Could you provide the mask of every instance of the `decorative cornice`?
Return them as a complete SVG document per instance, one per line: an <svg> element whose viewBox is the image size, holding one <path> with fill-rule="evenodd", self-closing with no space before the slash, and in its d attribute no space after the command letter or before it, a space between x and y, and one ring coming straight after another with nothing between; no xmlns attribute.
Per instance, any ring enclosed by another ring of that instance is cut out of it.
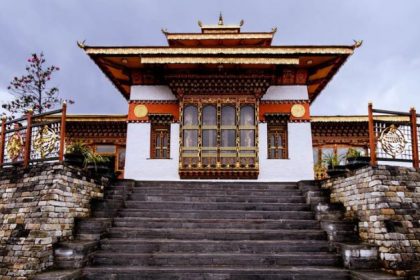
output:
<svg viewBox="0 0 420 280"><path fill-rule="evenodd" d="M288 113L265 113L264 116L265 121L270 124L286 124L289 120L290 118L290 114Z"/></svg>
<svg viewBox="0 0 420 280"><path fill-rule="evenodd" d="M196 76L186 77L173 75L175 76L167 76L168 84L173 92L179 94L196 94L200 95L205 94L214 94L223 95L234 94L232 95L241 94L248 94L253 95L258 94L263 95L271 84L271 77L261 76L235 76L229 75L225 76L221 75Z"/></svg>
<svg viewBox="0 0 420 280"><path fill-rule="evenodd" d="M273 33L243 33L231 34L233 33L225 34L215 34L207 33L203 34L197 33L186 33L170 34L166 33L167 36L166 36L168 40L214 40L235 39L239 40L244 39L272 39L273 37Z"/></svg>
<svg viewBox="0 0 420 280"><path fill-rule="evenodd" d="M283 55L316 54L336 54L349 55L354 52L353 46L298 46L294 47L290 46L272 47L235 48L201 48L197 47L193 48L167 47L93 47L85 46L84 49L87 54L94 55L104 54L105 55L150 55L163 54L167 55L178 54L210 54L214 55L237 54L252 54L256 55L263 54Z"/></svg>
<svg viewBox="0 0 420 280"><path fill-rule="evenodd" d="M258 58L236 57L185 57L181 56L177 57L168 57L141 57L139 61L143 64L265 64L269 65L273 64L278 65L299 65L299 58Z"/></svg>
<svg viewBox="0 0 420 280"><path fill-rule="evenodd" d="M308 104L309 102L309 100L261 100L260 102L261 106L263 104Z"/></svg>
<svg viewBox="0 0 420 280"><path fill-rule="evenodd" d="M180 102L177 100L131 100L127 103L132 104L177 104Z"/></svg>
<svg viewBox="0 0 420 280"><path fill-rule="evenodd" d="M173 122L173 120L174 118L172 114L149 114L148 117L150 122L153 123L165 124Z"/></svg>

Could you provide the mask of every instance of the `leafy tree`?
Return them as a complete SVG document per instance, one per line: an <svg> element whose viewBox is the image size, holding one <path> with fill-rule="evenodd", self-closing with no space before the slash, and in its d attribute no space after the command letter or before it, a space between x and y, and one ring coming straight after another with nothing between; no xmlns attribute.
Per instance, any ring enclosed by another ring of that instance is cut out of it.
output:
<svg viewBox="0 0 420 280"><path fill-rule="evenodd" d="M39 54L32 54L30 58L27 60L26 73L19 77L14 77L7 88L16 99L2 105L2 108L10 112L12 119L17 114L23 114L29 109L34 109L35 112L40 113L53 108L60 104L63 100L59 98L58 91L60 90L56 87L49 87L48 84L54 72L60 71L59 67L53 65L49 66L45 65L46 61L42 52ZM71 100L67 100L71 104L75 103Z"/></svg>

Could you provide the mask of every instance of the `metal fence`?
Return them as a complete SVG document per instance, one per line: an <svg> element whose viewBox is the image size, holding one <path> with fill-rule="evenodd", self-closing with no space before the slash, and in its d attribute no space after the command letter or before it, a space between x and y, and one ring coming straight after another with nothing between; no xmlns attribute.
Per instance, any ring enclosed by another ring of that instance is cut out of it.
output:
<svg viewBox="0 0 420 280"><path fill-rule="evenodd" d="M26 115L8 122L4 116L2 119L0 145L0 166L22 165L27 168L31 163L43 161L63 161L66 115L66 105L64 102L61 109L38 114L34 114L30 109ZM51 115L61 114L60 118L56 117L52 118Z"/></svg>
<svg viewBox="0 0 420 280"><path fill-rule="evenodd" d="M417 122L417 119L420 115L416 114L416 110L413 108L408 112L400 112L377 109L373 109L372 104L369 104L368 110L369 114L369 137L371 164L376 165L378 161L387 161L412 162L413 167L419 168L419 156L420 126ZM374 114L379 114L390 116L390 118L379 118Z"/></svg>

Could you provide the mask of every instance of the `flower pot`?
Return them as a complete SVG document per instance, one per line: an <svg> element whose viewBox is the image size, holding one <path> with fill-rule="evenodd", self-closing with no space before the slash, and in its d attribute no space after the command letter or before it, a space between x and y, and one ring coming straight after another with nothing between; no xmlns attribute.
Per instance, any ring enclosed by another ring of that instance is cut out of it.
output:
<svg viewBox="0 0 420 280"><path fill-rule="evenodd" d="M73 153L68 153L64 155L65 161L67 164L75 166L82 167L84 162L84 156L83 154Z"/></svg>
<svg viewBox="0 0 420 280"><path fill-rule="evenodd" d="M336 177L343 176L346 174L347 170L345 166L335 166L333 167L329 166L327 172L328 176L332 178Z"/></svg>
<svg viewBox="0 0 420 280"><path fill-rule="evenodd" d="M361 156L359 157L351 157L347 158L347 163L346 167L351 170L355 170L362 167L368 166L370 163L370 157Z"/></svg>

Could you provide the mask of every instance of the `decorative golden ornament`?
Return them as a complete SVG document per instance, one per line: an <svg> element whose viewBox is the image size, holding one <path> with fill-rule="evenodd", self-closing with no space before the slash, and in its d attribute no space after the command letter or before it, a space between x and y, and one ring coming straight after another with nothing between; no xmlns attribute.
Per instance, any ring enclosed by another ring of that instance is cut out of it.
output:
<svg viewBox="0 0 420 280"><path fill-rule="evenodd" d="M296 118L300 118L304 116L306 112L305 107L303 105L299 104L296 104L292 106L291 111L291 115Z"/></svg>
<svg viewBox="0 0 420 280"><path fill-rule="evenodd" d="M55 132L55 131L50 128L46 125L36 134L33 144L34 148L34 149L39 155L41 159L45 158L50 154L58 147L59 141L59 137Z"/></svg>
<svg viewBox="0 0 420 280"><path fill-rule="evenodd" d="M15 132L10 138L7 143L6 146L6 151L8 156L12 161L16 161L22 154L24 145L23 140L19 132Z"/></svg>
<svg viewBox="0 0 420 280"><path fill-rule="evenodd" d="M402 154L405 150L407 142L405 138L403 133L393 124L392 125L388 127L383 130L382 131L378 140L380 143L384 152L394 158L398 155Z"/></svg>
<svg viewBox="0 0 420 280"><path fill-rule="evenodd" d="M136 117L141 118L147 116L148 112L148 110L146 106L144 105L136 105L134 109L134 113Z"/></svg>

